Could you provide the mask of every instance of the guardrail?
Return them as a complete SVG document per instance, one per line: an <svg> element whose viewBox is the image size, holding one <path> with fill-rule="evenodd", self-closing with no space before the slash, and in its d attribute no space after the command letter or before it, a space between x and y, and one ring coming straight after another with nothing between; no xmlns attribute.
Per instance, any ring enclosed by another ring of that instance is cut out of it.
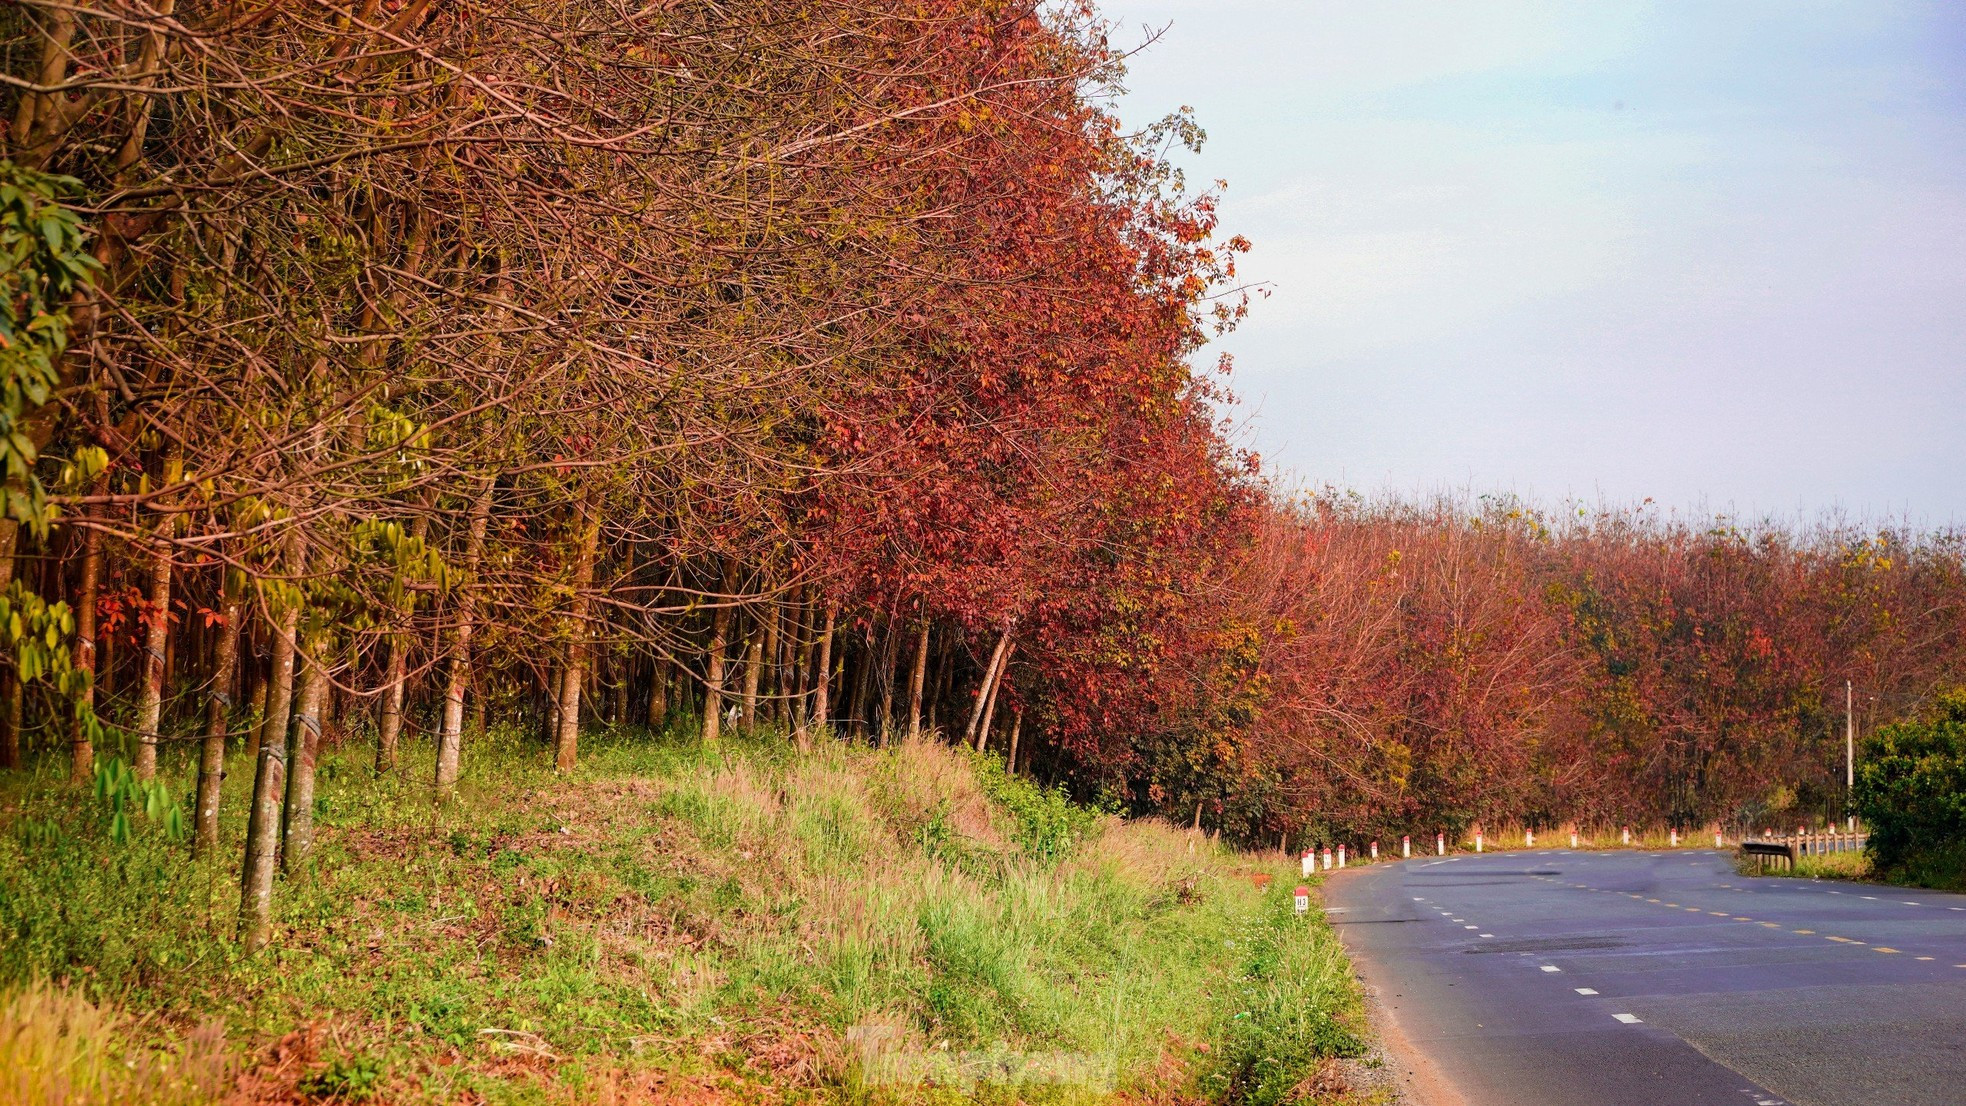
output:
<svg viewBox="0 0 1966 1106"><path fill-rule="evenodd" d="M1741 855L1755 857L1758 870L1771 858L1784 858L1792 871L1800 858L1807 856L1822 856L1837 853L1861 851L1866 845L1868 834L1863 832L1832 832L1822 833L1800 833L1793 835L1761 835L1745 839L1740 846Z"/></svg>

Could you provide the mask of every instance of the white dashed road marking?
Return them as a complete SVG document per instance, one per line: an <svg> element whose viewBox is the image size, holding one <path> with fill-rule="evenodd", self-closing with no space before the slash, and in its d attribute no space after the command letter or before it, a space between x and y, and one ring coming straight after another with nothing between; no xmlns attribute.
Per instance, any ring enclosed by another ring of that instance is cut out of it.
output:
<svg viewBox="0 0 1966 1106"><path fill-rule="evenodd" d="M1551 965L1541 965L1541 970L1545 972L1559 972L1562 970L1559 967Z"/></svg>
<svg viewBox="0 0 1966 1106"><path fill-rule="evenodd" d="M1634 1015L1626 1013L1619 1013L1612 1016L1621 1023L1630 1024L1640 1023L1641 1019Z"/></svg>
<svg viewBox="0 0 1966 1106"><path fill-rule="evenodd" d="M1576 993L1583 995L1596 995L1599 993L1594 989L1586 987L1575 988Z"/></svg>

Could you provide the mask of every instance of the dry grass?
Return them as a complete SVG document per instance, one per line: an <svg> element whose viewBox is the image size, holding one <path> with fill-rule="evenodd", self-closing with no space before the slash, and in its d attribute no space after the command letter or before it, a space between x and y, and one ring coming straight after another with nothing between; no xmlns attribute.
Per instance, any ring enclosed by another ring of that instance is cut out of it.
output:
<svg viewBox="0 0 1966 1106"><path fill-rule="evenodd" d="M0 997L0 1106L189 1106L211 1102L227 1089L228 1055L221 1026L210 1023L182 1037L172 1048L149 1048L137 1043L138 1023L114 1008L98 1006L70 990L39 982Z"/></svg>

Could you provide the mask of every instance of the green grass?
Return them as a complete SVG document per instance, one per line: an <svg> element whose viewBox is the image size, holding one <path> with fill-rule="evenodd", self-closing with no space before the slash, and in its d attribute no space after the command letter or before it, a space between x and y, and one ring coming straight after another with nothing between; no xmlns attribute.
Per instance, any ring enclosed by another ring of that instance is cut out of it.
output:
<svg viewBox="0 0 1966 1106"><path fill-rule="evenodd" d="M1966 843L1922 851L1896 867L1881 868L1868 852L1860 851L1802 857L1792 871L1781 862L1769 862L1758 872L1753 861L1746 858L1737 859L1737 868L1742 874L1819 879L1835 879L1956 892L1966 891Z"/></svg>
<svg viewBox="0 0 1966 1106"><path fill-rule="evenodd" d="M1833 879L1855 881L1873 880L1872 864L1868 854L1861 851L1846 852L1800 857L1791 870L1786 861L1775 858L1763 859L1757 869L1756 859L1743 855L1736 858L1736 869L1743 875L1819 879Z"/></svg>
<svg viewBox="0 0 1966 1106"><path fill-rule="evenodd" d="M224 846L212 862L195 862L146 814L120 844L109 837L109 806L45 777L8 780L0 813L0 993L42 983L112 1012L123 1048L158 1057L221 1025L234 1069L302 1098L525 1103L775 1097L865 1102L942 1099L1092 1101L1115 1095L1281 1103L1330 1057L1357 1052L1358 988L1327 927L1290 914L1291 865L1235 854L1165 824L1092 814L973 758L930 744L879 751L830 744L807 756L766 735L713 747L633 732L588 735L578 772L556 778L539 749L507 733L474 745L457 802L437 809L426 799L427 750L410 750L399 778L371 780L363 747L329 753L322 764L317 855L306 872L279 884L274 949L245 958L231 939L248 767L236 763L226 788ZM172 793L189 794L188 770L166 763Z"/></svg>

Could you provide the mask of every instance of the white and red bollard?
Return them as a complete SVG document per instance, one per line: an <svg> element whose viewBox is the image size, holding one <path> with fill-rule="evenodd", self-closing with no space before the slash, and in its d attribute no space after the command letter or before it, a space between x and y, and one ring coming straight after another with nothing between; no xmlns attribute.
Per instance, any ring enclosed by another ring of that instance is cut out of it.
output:
<svg viewBox="0 0 1966 1106"><path fill-rule="evenodd" d="M1630 830L1627 826L1622 828L1622 844L1629 846L1631 839Z"/></svg>
<svg viewBox="0 0 1966 1106"><path fill-rule="evenodd" d="M1477 831L1475 835L1475 851L1481 854L1484 850L1484 840L1482 831Z"/></svg>
<svg viewBox="0 0 1966 1106"><path fill-rule="evenodd" d="M1346 865L1346 846L1341 844L1338 848L1337 853L1337 864L1338 868L1343 869Z"/></svg>
<svg viewBox="0 0 1966 1106"><path fill-rule="evenodd" d="M1575 850L1578 846L1578 836L1576 832L1572 831L1569 835L1570 847Z"/></svg>
<svg viewBox="0 0 1966 1106"><path fill-rule="evenodd" d="M1332 869L1333 865L1333 855L1331 849L1327 847L1323 850L1322 859L1323 869L1328 871Z"/></svg>
<svg viewBox="0 0 1966 1106"><path fill-rule="evenodd" d="M1307 849L1302 853L1301 862L1301 875L1310 876L1316 869L1316 857L1314 849Z"/></svg>
<svg viewBox="0 0 1966 1106"><path fill-rule="evenodd" d="M1402 858L1411 858L1411 852L1410 835L1402 835Z"/></svg>
<svg viewBox="0 0 1966 1106"><path fill-rule="evenodd" d="M1375 840L1370 843L1370 858L1376 861L1379 856L1379 843Z"/></svg>
<svg viewBox="0 0 1966 1106"><path fill-rule="evenodd" d="M1724 847L1723 835L1720 830L1716 830L1714 836L1714 848L1719 849Z"/></svg>
<svg viewBox="0 0 1966 1106"><path fill-rule="evenodd" d="M1676 827L1669 828L1669 846L1674 848L1678 847L1679 842Z"/></svg>
<svg viewBox="0 0 1966 1106"><path fill-rule="evenodd" d="M1444 840L1444 834L1437 833L1436 840L1436 845L1437 855L1445 855Z"/></svg>
<svg viewBox="0 0 1966 1106"><path fill-rule="evenodd" d="M1530 848L1534 848L1534 835L1533 830L1525 830L1525 847Z"/></svg>
<svg viewBox="0 0 1966 1106"><path fill-rule="evenodd" d="M1309 906L1309 888L1304 885L1298 885L1294 890L1294 909L1296 914L1304 914L1308 912Z"/></svg>

